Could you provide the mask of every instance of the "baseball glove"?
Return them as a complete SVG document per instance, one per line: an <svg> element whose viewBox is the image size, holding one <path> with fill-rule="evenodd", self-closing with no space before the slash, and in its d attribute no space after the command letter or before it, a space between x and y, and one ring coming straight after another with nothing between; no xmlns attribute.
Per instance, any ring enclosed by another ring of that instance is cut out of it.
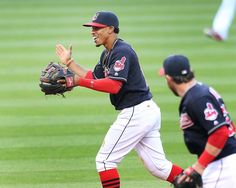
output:
<svg viewBox="0 0 236 188"><path fill-rule="evenodd" d="M182 173L176 177L173 183L174 187L175 188L202 188L203 184L201 175L197 172L191 167L189 167Z"/></svg>
<svg viewBox="0 0 236 188"><path fill-rule="evenodd" d="M68 69L64 67L59 64L53 63L55 62L50 62L42 72L41 76L40 77L40 82L39 86L40 86L42 92L46 95L53 95L60 94L64 96L64 93L73 89L74 85L74 73L72 72Z"/></svg>

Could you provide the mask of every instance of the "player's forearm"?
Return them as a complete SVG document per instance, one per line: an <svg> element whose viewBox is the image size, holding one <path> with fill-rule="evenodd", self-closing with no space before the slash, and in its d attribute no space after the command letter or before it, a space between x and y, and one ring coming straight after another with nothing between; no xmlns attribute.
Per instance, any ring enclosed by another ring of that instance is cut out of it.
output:
<svg viewBox="0 0 236 188"><path fill-rule="evenodd" d="M211 162L219 155L223 148L228 138L228 129L226 125L224 126L223 126L210 135L208 139L207 143L203 152L200 156L198 160L194 165L194 169L200 173L202 173L206 166Z"/></svg>
<svg viewBox="0 0 236 188"><path fill-rule="evenodd" d="M217 148L208 143L207 142L205 149L201 155L198 160L193 166L194 169L200 174L202 174L207 165L211 162L218 156L222 149Z"/></svg>
<svg viewBox="0 0 236 188"><path fill-rule="evenodd" d="M66 63L67 67L77 75L80 77L84 78L86 75L88 71L89 70L84 69L83 67L76 63L74 59L70 59L67 63L67 65Z"/></svg>
<svg viewBox="0 0 236 188"><path fill-rule="evenodd" d="M112 94L115 94L119 92L122 86L122 82L121 81L113 80L108 78L98 79L91 79L81 78L77 77L75 81L75 83L76 85L92 89L98 91L104 92Z"/></svg>

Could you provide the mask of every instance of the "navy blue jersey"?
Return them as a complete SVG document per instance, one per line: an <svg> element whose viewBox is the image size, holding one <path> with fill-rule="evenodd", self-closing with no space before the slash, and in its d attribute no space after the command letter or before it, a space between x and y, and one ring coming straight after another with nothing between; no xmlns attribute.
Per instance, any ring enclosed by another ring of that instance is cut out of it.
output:
<svg viewBox="0 0 236 188"><path fill-rule="evenodd" d="M114 44L113 48L110 51L104 50L97 65L95 67L93 73L95 78L98 79L108 77L111 79L121 81L124 83L120 91L116 94L110 94L110 99L111 103L115 106L115 109L119 110L136 105L144 101L152 98L152 94L150 92L149 88L146 83L144 76L140 67L138 58L135 52L130 45L126 43L119 38Z"/></svg>
<svg viewBox="0 0 236 188"><path fill-rule="evenodd" d="M229 138L226 143L221 153L217 156L216 160L229 155L236 152L236 140L234 136L234 126L229 114L226 109L224 102L219 94L212 88L200 83L198 83L186 92L185 96L182 99L179 107L180 119L180 126L184 133L184 140L187 147L190 152L198 155L198 158L204 150L209 135L222 126L227 125L229 130Z"/></svg>

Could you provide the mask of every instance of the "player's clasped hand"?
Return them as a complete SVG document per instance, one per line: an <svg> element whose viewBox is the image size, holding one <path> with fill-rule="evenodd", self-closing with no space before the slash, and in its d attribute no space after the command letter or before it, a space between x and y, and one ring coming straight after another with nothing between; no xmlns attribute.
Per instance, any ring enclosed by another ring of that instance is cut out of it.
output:
<svg viewBox="0 0 236 188"><path fill-rule="evenodd" d="M71 59L72 53L72 46L69 47L69 49L67 49L61 44L57 44L56 47L56 54L59 58L62 64L67 65L67 62Z"/></svg>
<svg viewBox="0 0 236 188"><path fill-rule="evenodd" d="M202 186L203 184L201 175L197 172L191 167L190 167L185 170L185 171L175 178L174 183L174 188L202 188Z"/></svg>

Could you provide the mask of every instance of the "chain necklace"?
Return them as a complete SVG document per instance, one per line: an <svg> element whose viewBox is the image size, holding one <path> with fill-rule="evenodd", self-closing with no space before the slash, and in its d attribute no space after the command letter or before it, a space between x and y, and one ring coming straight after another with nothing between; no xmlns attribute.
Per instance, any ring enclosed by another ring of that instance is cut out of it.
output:
<svg viewBox="0 0 236 188"><path fill-rule="evenodd" d="M107 69L108 69L107 66L111 55L113 51L113 49L118 40L117 38L114 42L112 47L110 51L106 50L105 54L102 61L102 66L104 70Z"/></svg>

